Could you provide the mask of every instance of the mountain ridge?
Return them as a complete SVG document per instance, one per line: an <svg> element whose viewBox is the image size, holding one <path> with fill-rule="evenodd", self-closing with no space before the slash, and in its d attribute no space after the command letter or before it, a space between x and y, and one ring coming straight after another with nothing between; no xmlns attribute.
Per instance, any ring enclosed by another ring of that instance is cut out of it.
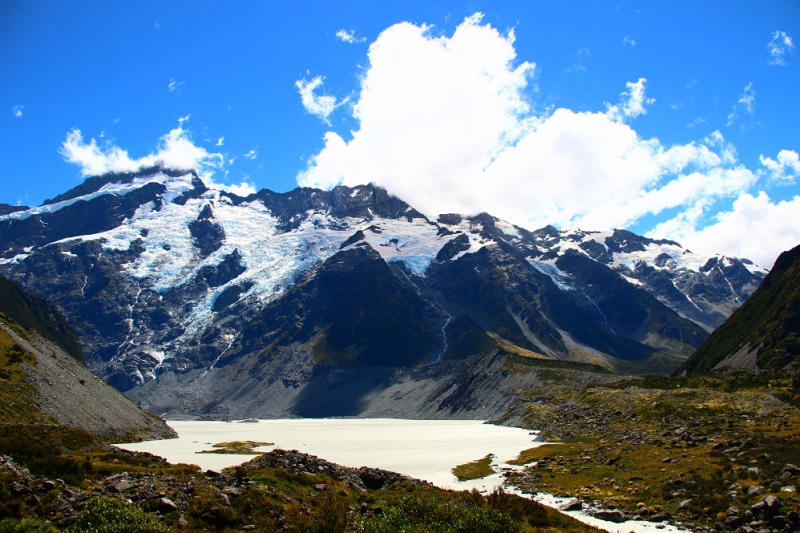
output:
<svg viewBox="0 0 800 533"><path fill-rule="evenodd" d="M287 366L286 394L299 396L316 368L374 368L377 373L412 375L414 368L441 361L478 361L484 354L523 354L528 357L587 363L626 373L671 371L756 288L766 272L743 259L695 255L672 241L656 241L622 230L602 232L562 231L549 226L532 232L483 213L473 216L445 214L432 221L407 204L376 186L337 187L329 191L301 188L280 194L265 189L245 197L208 187L196 173L157 168L138 173L92 178L43 206L0 216L0 272L59 305L77 333L92 368L116 387L137 397L152 380L149 391L168 375L191 388L231 363L271 376L270 362L296 356L311 365L298 382ZM235 376L228 375L228 384L208 382L216 398L226 398ZM198 407L198 412L222 400L214 399Z"/></svg>

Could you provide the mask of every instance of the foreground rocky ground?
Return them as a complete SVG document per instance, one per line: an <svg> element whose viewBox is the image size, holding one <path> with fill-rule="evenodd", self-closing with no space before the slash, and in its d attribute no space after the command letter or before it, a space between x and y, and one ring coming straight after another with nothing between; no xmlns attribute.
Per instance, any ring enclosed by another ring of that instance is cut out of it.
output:
<svg viewBox="0 0 800 533"><path fill-rule="evenodd" d="M799 531L800 482L800 372L777 371L760 373L742 372L707 377L650 379L621 382L570 390L569 383L558 383L563 377L553 373L549 389L529 393L529 402L513 415L524 418L526 426L541 429L551 444L528 450L521 455L517 463L527 465L522 471L508 474L508 483L530 493L547 492L571 498L570 507L594 509L598 517L617 522L629 519L679 523L696 531L783 532Z"/></svg>

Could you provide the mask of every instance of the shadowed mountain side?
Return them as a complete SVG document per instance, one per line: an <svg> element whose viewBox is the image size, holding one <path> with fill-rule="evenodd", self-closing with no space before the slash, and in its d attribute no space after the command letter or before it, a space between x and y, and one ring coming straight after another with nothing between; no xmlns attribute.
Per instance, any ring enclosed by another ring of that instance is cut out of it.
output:
<svg viewBox="0 0 800 533"><path fill-rule="evenodd" d="M728 366L755 369L796 367L800 351L800 245L781 254L772 269L759 287L745 303L737 310L709 338L678 370L678 374L690 374L710 371Z"/></svg>
<svg viewBox="0 0 800 533"><path fill-rule="evenodd" d="M383 366L412 366L430 362L441 344L440 333L434 329L436 311L411 288L399 281L379 254L363 240L354 245L349 245L326 261L311 278L292 287L285 296L269 305L244 328L238 341L219 363L222 367L240 356L260 358L292 343L307 344L317 363L333 363L346 367Z"/></svg>
<svg viewBox="0 0 800 533"><path fill-rule="evenodd" d="M34 330L43 336L53 341L78 362L85 363L84 355L78 342L69 326L57 306L46 300L37 297L24 291L21 287L0 275L0 312L15 322L26 328Z"/></svg>

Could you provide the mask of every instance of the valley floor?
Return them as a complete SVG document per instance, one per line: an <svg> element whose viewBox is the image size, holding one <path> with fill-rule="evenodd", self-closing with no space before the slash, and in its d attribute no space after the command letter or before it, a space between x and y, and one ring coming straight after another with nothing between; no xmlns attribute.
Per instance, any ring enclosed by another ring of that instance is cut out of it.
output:
<svg viewBox="0 0 800 533"><path fill-rule="evenodd" d="M529 449L517 461L528 466L510 475L507 483L529 493L546 492L620 511L620 517L687 524L697 531L798 531L800 503L800 377L797 372L737 373L712 377L645 379L570 390L555 385L548 391L531 391L529 400L515 415L524 417L526 425L542 430L552 444Z"/></svg>

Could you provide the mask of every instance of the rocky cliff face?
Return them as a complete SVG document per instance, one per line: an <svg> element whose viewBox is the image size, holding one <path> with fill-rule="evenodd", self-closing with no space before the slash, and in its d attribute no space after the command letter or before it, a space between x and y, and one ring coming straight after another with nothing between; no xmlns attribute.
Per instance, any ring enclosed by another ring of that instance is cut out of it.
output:
<svg viewBox="0 0 800 533"><path fill-rule="evenodd" d="M0 215L0 272L60 306L75 330L91 368L121 390L166 409L192 410L186 400L196 393L196 414L282 392L296 403L283 407L284 413L300 411L312 395L336 388L330 381L342 378L387 392L397 372L409 376L421 369L434 375L436 365L459 364L477 377L484 356L509 354L533 359L588 363L623 373L672 370L757 287L766 272L743 259L698 256L672 242L651 240L623 231L604 232L560 231L550 226L532 233L484 214L472 217L450 214L431 220L376 186L338 187L330 191L302 189L280 194L265 190L245 198L207 187L197 175L154 167L137 173L96 177L39 207Z"/></svg>

